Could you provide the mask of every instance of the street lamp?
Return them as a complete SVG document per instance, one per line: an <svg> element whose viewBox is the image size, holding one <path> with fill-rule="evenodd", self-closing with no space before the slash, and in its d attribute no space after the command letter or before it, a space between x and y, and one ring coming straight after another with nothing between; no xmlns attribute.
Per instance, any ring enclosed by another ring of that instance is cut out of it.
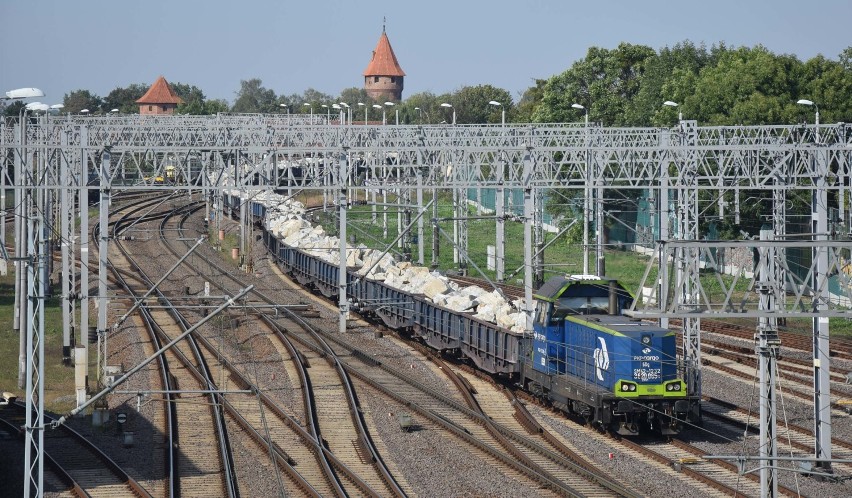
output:
<svg viewBox="0 0 852 498"><path fill-rule="evenodd" d="M502 108L501 109L501 126L505 126L505 108L503 108L501 103L497 101L493 100L489 101L489 105Z"/></svg>
<svg viewBox="0 0 852 498"><path fill-rule="evenodd" d="M303 103L303 106L307 106L310 107L310 123L312 126L313 122L313 106L309 103Z"/></svg>
<svg viewBox="0 0 852 498"><path fill-rule="evenodd" d="M815 102L805 99L801 99L797 101L797 104L802 105L813 106L815 109L815 143L819 143L819 116L820 118L818 106Z"/></svg>
<svg viewBox="0 0 852 498"><path fill-rule="evenodd" d="M365 116L364 121L365 127L368 123L368 113L369 105L365 105L363 102L359 102L356 104L360 107L364 107Z"/></svg>
<svg viewBox="0 0 852 498"><path fill-rule="evenodd" d="M111 109L110 113L115 114L119 113L119 109L118 108L114 108L112 109Z"/></svg>
<svg viewBox="0 0 852 498"><path fill-rule="evenodd" d="M663 103L664 106L674 107L678 107L679 105L678 103L668 100ZM682 113L679 109L678 112L678 120L682 122Z"/></svg>
<svg viewBox="0 0 852 498"><path fill-rule="evenodd" d="M330 112L331 108L327 105L325 104L321 104L321 108L322 107L327 109L327 120L326 125L330 124Z"/></svg>
<svg viewBox="0 0 852 498"><path fill-rule="evenodd" d="M591 177L590 172L590 162L587 148L586 153L586 174L587 178L584 196L583 209L583 274L589 274L588 259L589 261L589 231L591 204L591 193L589 185L589 181ZM572 108L584 111L584 124L586 137L585 140L586 146L588 146L588 109L584 106L578 103L571 103Z"/></svg>
<svg viewBox="0 0 852 498"><path fill-rule="evenodd" d="M396 125L400 124L399 123L399 112L397 108L396 113ZM385 102L384 105L389 107L393 107L395 104L392 102Z"/></svg>
<svg viewBox="0 0 852 498"><path fill-rule="evenodd" d="M281 103L278 106L286 110L285 111L287 116L287 122L288 126L290 125L289 108L289 104Z"/></svg>
<svg viewBox="0 0 852 498"><path fill-rule="evenodd" d="M588 127L588 109L587 109L582 105L577 103L573 103L571 106L572 108L582 110L584 111L585 119L585 126Z"/></svg>
<svg viewBox="0 0 852 498"><path fill-rule="evenodd" d="M81 111L80 109L80 114L84 115L88 115L90 111L87 109L82 109Z"/></svg>
<svg viewBox="0 0 852 498"><path fill-rule="evenodd" d="M443 107L447 108L451 108L453 109L452 120L452 124L455 125L456 123L456 113L454 108L452 104L446 103L441 103L440 106Z"/></svg>
<svg viewBox="0 0 852 498"><path fill-rule="evenodd" d="M339 122L342 126L344 120L343 115L343 109L339 104L335 103L330 107L338 111L338 116Z"/></svg>
<svg viewBox="0 0 852 498"><path fill-rule="evenodd" d="M381 109L382 111L382 124L385 125L386 123L386 119L385 108L382 106L377 104L373 104L372 108Z"/></svg>
<svg viewBox="0 0 852 498"><path fill-rule="evenodd" d="M352 123L352 113L351 108L349 104L345 102L340 102L340 105L344 107L346 110L346 116L348 119L350 126Z"/></svg>
<svg viewBox="0 0 852 498"><path fill-rule="evenodd" d="M419 124L423 125L422 124L422 109L419 107L415 107L414 110L417 110L419 114Z"/></svg>

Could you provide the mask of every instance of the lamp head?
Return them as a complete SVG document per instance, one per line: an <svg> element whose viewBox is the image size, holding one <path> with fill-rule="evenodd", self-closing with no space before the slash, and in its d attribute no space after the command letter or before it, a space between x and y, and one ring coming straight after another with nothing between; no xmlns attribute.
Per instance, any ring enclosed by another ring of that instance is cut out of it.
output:
<svg viewBox="0 0 852 498"><path fill-rule="evenodd" d="M664 102L663 105L673 107L678 107L679 104L675 102L668 100Z"/></svg>
<svg viewBox="0 0 852 498"><path fill-rule="evenodd" d="M25 106L27 110L36 111L45 111L49 109L50 107L46 104L44 104L40 102L34 102L30 103L25 105L27 106Z"/></svg>
<svg viewBox="0 0 852 498"><path fill-rule="evenodd" d="M805 99L801 99L796 102L796 103L802 105L814 106L814 102L810 100Z"/></svg>
<svg viewBox="0 0 852 498"><path fill-rule="evenodd" d="M499 106L503 105L499 102L494 100L488 102L489 105Z"/></svg>
<svg viewBox="0 0 852 498"><path fill-rule="evenodd" d="M572 103L571 106L573 108L582 110L586 108L582 105L577 103Z"/></svg>
<svg viewBox="0 0 852 498"><path fill-rule="evenodd" d="M441 103L440 106L443 107L448 108L452 108L453 106L451 104L447 103Z"/></svg>
<svg viewBox="0 0 852 498"><path fill-rule="evenodd" d="M44 92L37 88L19 88L21 89L16 89L6 92L6 97L9 99L21 99L37 97L44 97Z"/></svg>

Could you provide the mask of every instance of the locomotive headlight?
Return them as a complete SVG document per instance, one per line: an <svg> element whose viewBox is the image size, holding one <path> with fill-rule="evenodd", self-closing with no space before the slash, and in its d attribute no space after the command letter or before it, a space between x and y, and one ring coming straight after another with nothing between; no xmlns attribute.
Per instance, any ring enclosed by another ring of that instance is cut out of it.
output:
<svg viewBox="0 0 852 498"><path fill-rule="evenodd" d="M667 384L666 386L666 390L669 391L675 390L674 389L674 384Z"/></svg>
<svg viewBox="0 0 852 498"><path fill-rule="evenodd" d="M634 384L631 384L630 386L630 390L633 392L635 392L637 388L638 387Z"/></svg>
<svg viewBox="0 0 852 498"><path fill-rule="evenodd" d="M622 384L621 389L622 387L622 391L629 391L630 388L628 384L624 383L626 384Z"/></svg>
<svg viewBox="0 0 852 498"><path fill-rule="evenodd" d="M679 383L675 384L674 385L674 390L676 391L680 391L681 389L681 384Z"/></svg>

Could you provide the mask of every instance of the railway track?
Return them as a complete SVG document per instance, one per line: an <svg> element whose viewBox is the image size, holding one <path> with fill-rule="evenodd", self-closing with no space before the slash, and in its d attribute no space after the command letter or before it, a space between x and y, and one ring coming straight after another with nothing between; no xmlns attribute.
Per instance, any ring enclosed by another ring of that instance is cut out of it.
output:
<svg viewBox="0 0 852 498"><path fill-rule="evenodd" d="M702 320L702 329L707 331L747 340L754 341L755 328L751 327L711 320ZM813 340L811 336L782 330L778 332L782 345L802 351L810 353L813 349ZM848 339L837 337L832 337L830 343L830 349L829 353L830 357L839 359L852 360L852 343ZM679 325L680 321L674 320L671 323Z"/></svg>
<svg viewBox="0 0 852 498"><path fill-rule="evenodd" d="M627 451L650 459L662 465L667 469L678 467L678 472L700 485L706 486L708 494L712 496L737 496L743 494L754 496L759 496L760 487L754 474L739 478L734 467L726 462L711 462L701 460L705 452L685 442L676 440L649 440L643 444L639 444L629 439L608 435ZM544 425L531 416L519 401L514 401L502 407L495 406L493 410L488 412L489 417L495 417L509 424L511 419L532 433L543 435L546 442L553 446L553 451L564 452L564 444L545 430ZM470 369L468 376L481 379L483 377ZM583 431L591 437L597 436L591 434L592 429L585 427ZM510 400L515 396L507 390L507 395ZM791 496L798 496L792 490L788 490ZM689 465L678 465L687 460ZM736 482L737 486L731 486L730 482Z"/></svg>
<svg viewBox="0 0 852 498"><path fill-rule="evenodd" d="M743 430L755 435L759 435L759 421L756 414L727 402L711 397L704 397L703 412L705 419L705 427L713 421ZM776 429L780 453L801 453L803 459L808 458L813 454L815 442L812 429L788 422L782 422ZM852 443L838 438L832 438L832 457L838 459L852 459ZM835 463L832 467L847 474L852 474L852 465ZM712 426L707 428L712 430Z"/></svg>
<svg viewBox="0 0 852 498"><path fill-rule="evenodd" d="M305 420L313 432L313 442L309 446L318 449L313 453L325 461L320 465L328 470L311 472L313 482L334 481L323 494L335 495L364 494L370 496L405 495L378 457L360 418L360 412L351 385L333 356L306 324L286 314L273 325L276 333L269 336L272 341L280 341L287 353L298 365L295 371L303 386L301 393L306 397ZM220 273L219 265L194 255L192 259L196 264L202 259L205 268L201 273L207 275ZM289 340L297 335L304 344L314 344L313 348L295 350ZM162 238L176 257L181 253ZM248 415L247 420L259 421L257 415ZM273 403L265 396L263 401L268 405ZM284 413L279 409L273 409L271 413ZM340 399L347 399L350 403L340 403ZM321 481L316 477L321 474L325 477ZM331 473L331 466L339 477ZM310 365L310 376L306 373ZM285 330L288 337L283 336ZM242 382L247 382L243 376Z"/></svg>
<svg viewBox="0 0 852 498"><path fill-rule="evenodd" d="M48 466L53 468L61 482L70 488L72 496L108 497L119 497L134 496L142 498L151 498L150 494L122 468L83 436L66 425L62 425L57 428L46 430L44 434L44 445L42 450ZM0 418L10 430L16 431L25 424L25 406L21 403L7 405L0 410ZM45 414L45 426L55 421L55 417Z"/></svg>
<svg viewBox="0 0 852 498"><path fill-rule="evenodd" d="M470 371L453 369L465 385L465 390L472 395L475 406L486 421L492 421L501 428L513 450L523 456L529 465L568 484L583 496L634 496L628 487L601 473L591 465L581 456L564 445L556 443L555 439L545 435L544 431L532 430L523 424L524 418L518 414L518 407L502 389L495 389L494 384L486 381ZM525 438L516 436L520 434L526 434Z"/></svg>
<svg viewBox="0 0 852 498"><path fill-rule="evenodd" d="M169 486L174 491L185 496L237 496L236 482L231 470L232 466L225 424L216 395L212 393L209 366L201 356L191 336L163 353L163 385L170 396L167 405L172 412L165 418L171 422L164 432L171 433L173 439L171 447L177 447L177 451L171 453ZM134 302L143 297L136 292L126 275L135 275L134 284L144 287L153 286L153 282L124 249L118 236L125 226L139 221L128 218L140 207L132 207L115 213L121 218L112 226L114 245L120 253L110 258L113 277L122 285ZM164 308L152 308L142 305L138 308L157 349L186 330L187 323L178 321ZM165 218L166 213L145 216L149 219Z"/></svg>

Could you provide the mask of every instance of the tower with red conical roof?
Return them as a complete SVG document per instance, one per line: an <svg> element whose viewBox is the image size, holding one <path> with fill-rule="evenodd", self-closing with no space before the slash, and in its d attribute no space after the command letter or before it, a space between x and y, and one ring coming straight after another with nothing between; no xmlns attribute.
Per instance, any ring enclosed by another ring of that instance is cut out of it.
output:
<svg viewBox="0 0 852 498"><path fill-rule="evenodd" d="M363 73L365 80L364 89L373 100L379 102L387 100L394 101L401 101L405 74L400 66L388 39L383 24L383 30L373 54L371 61Z"/></svg>
<svg viewBox="0 0 852 498"><path fill-rule="evenodd" d="M139 105L139 112L143 115L154 115L173 114L178 104L183 103L183 101L172 89L164 77L160 76L142 97L135 102Z"/></svg>

